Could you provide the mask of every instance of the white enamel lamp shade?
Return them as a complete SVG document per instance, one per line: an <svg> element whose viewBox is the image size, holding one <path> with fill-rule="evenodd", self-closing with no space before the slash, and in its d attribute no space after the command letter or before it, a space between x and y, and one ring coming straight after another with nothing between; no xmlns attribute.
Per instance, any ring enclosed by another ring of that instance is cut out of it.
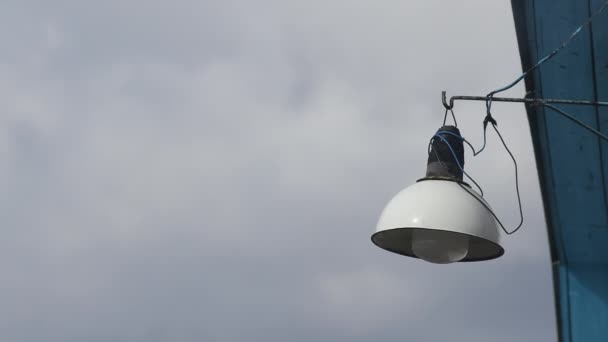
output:
<svg viewBox="0 0 608 342"><path fill-rule="evenodd" d="M434 263L448 263L458 261L477 261L493 259L501 256L505 252L499 243L500 234L496 220L490 212L491 208L482 198L466 185L451 180L423 179L399 192L388 204L382 212L375 232L372 236L373 243L386 250L406 256L417 257Z"/></svg>

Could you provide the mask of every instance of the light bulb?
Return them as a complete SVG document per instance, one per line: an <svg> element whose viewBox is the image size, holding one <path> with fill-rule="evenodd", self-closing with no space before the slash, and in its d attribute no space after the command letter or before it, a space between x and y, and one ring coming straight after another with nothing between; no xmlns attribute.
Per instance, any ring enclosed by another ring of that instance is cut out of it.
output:
<svg viewBox="0 0 608 342"><path fill-rule="evenodd" d="M464 234L428 229L417 229L413 232L412 247L413 253L419 258L432 263L443 264L457 262L463 259L467 256L469 247L469 237Z"/></svg>

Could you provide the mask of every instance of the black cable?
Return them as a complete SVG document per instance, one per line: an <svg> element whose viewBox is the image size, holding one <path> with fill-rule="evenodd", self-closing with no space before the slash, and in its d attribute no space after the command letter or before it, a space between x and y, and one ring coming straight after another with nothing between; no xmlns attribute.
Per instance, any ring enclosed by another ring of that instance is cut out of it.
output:
<svg viewBox="0 0 608 342"><path fill-rule="evenodd" d="M487 211L491 214L501 227L504 232L509 235L513 233L513 232L509 233L504 226L500 220L489 206L483 201L479 198L473 193L465 186L459 183L457 183L460 187L468 193L474 198L481 204L485 207Z"/></svg>
<svg viewBox="0 0 608 342"><path fill-rule="evenodd" d="M521 203L521 199L519 187L518 170L517 162L514 156L508 147L501 134L497 128L493 123L492 126L496 132L500 139L504 147L510 156L513 161L515 169L515 184L518 202L520 217L520 222L518 226L512 231L507 231L503 224L493 211L487 204L466 188L466 187L459 183L458 182L459 186L465 190L487 209L496 220L501 227L504 232L508 235L512 234L519 230L522 226L524 221L523 215L523 211ZM470 180L478 187L481 193L481 197L483 197L483 191L477 182L465 173ZM452 149L448 142L444 139L441 139L449 146L451 151ZM440 133L451 133L449 132L438 132L437 136L441 138ZM473 151L475 153L473 146L467 142ZM464 141L466 142L466 139L459 137Z"/></svg>
<svg viewBox="0 0 608 342"><path fill-rule="evenodd" d="M524 220L519 187L518 166L516 159L510 150L496 126L497 125L496 121L492 118L490 113L488 112L484 121L484 130L483 128L484 143L482 147L479 151L476 151L472 144L463 137L462 137L450 132L440 132L432 138L429 143L429 153L430 153L432 141L437 136L446 143L452 152L454 158L458 161L449 143L440 134L449 134L458 137L470 147L473 153L473 156L476 156L484 150L486 146L487 138L486 132L488 123L491 123L493 127L500 139L505 149L510 156L514 164L515 172L515 183L520 219L519 225L513 230L508 232L500 220L488 205L486 204L462 185L459 182L459 185L484 206L493 216L506 234L510 235L518 231L522 227ZM460 167L464 175L471 180L480 191L481 197L484 195L483 190L479 184L471 177L467 174L459 164ZM444 116L444 127L447 117L447 111L452 109L446 109L446 112ZM455 123L456 119L452 110L452 113ZM438 155L435 156L439 159Z"/></svg>
<svg viewBox="0 0 608 342"><path fill-rule="evenodd" d="M504 232L508 235L510 235L516 232L522 227L524 219L523 218L523 213L519 188L518 175L518 168L516 160L510 150L507 146L502 136L496 127L497 126L492 125L494 128L505 148L511 157L514 163L515 169L516 191L518 200L520 217L520 222L518 226L513 230L509 232L505 227L501 221L489 206L482 200L469 191L466 187L459 183L459 186L469 193L473 197L488 210L498 223Z"/></svg>
<svg viewBox="0 0 608 342"><path fill-rule="evenodd" d="M473 155L474 157L481 153L485 148L487 143L487 138L486 129L484 126L483 135L483 144L481 148L477 151L476 152L472 145L473 144L469 143L466 139L465 141L471 148L473 151Z"/></svg>
<svg viewBox="0 0 608 342"><path fill-rule="evenodd" d="M515 184L518 202L519 208L520 218L520 222L518 226L514 230L510 232L506 231L503 225L498 221L503 229L507 235L511 235L517 231L522 227L524 220L519 187L518 172L518 167L517 162L514 156L508 147L502 136L496 126L497 125L491 125L494 129L499 137L503 145L513 161L515 170Z"/></svg>
<svg viewBox="0 0 608 342"><path fill-rule="evenodd" d="M588 125L571 115L557 107L550 104L544 103L539 103L539 104L554 110L555 111L565 117L572 121L581 127L593 133L600 138L605 140L608 141L608 137L592 127Z"/></svg>

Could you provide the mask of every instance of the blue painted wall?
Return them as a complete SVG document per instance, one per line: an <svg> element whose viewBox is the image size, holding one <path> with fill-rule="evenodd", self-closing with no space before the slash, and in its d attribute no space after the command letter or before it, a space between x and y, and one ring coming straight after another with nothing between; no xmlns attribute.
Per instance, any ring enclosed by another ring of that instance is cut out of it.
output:
<svg viewBox="0 0 608 342"><path fill-rule="evenodd" d="M561 342L608 342L608 144L548 109L527 107L545 208L554 270L557 320ZM608 101L608 9L574 39L570 45L526 80L526 87L531 97ZM511 0L523 69L527 69L539 59L561 44L604 0ZM562 106L562 108L588 124L608 135L608 109L578 106Z"/></svg>

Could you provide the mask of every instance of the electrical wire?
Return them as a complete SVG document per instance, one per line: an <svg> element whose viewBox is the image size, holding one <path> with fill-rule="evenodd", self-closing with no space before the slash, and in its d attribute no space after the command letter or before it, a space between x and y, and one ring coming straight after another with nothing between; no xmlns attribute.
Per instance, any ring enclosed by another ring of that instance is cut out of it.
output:
<svg viewBox="0 0 608 342"><path fill-rule="evenodd" d="M459 135L452 132L446 131L440 131L435 134L448 134L460 139L470 147L473 153L473 156L477 156L485 147L486 145L486 139L485 130L484 133L484 144L480 150L479 151L475 151L475 149L471 143L465 138Z"/></svg>
<svg viewBox="0 0 608 342"><path fill-rule="evenodd" d="M473 152L474 152L473 156L477 156L479 154L485 149L487 142L487 136L485 127L484 126L483 135L483 144L481 148L477 151L476 152L473 148ZM469 147L470 145L472 149L473 147L469 142ZM468 141L467 142L468 144Z"/></svg>
<svg viewBox="0 0 608 342"><path fill-rule="evenodd" d="M486 208L486 209L494 218L500 226L503 231L508 235L514 234L516 232L522 227L524 220L523 215L523 211L521 203L521 199L519 187L518 166L516 160L514 156L508 147L502 136L494 124L493 126L503 145L513 161L515 170L515 184L517 197L518 201L520 218L520 222L516 228L511 231L507 230L502 222L494 212L487 204L486 202L481 199L474 193L465 186L459 183L457 184L468 193ZM445 133L451 133L449 132L442 132ZM478 187L477 183L475 183Z"/></svg>
<svg viewBox="0 0 608 342"><path fill-rule="evenodd" d="M512 232L508 232L501 221L500 220L493 211L484 201L479 198L465 186L459 183L458 184L459 186L468 193L474 198L483 206L485 207L487 211L491 214L500 226L503 231L508 235L513 234L516 230Z"/></svg>
<svg viewBox="0 0 608 342"><path fill-rule="evenodd" d="M499 137L505 149L510 156L514 164L515 174L515 185L518 203L519 209L520 218L520 222L518 226L513 230L509 232L505 230L500 222L501 226L507 235L511 235L517 231L522 227L524 221L523 212L521 201L521 197L519 188L518 169L518 165L516 160L514 156L508 147L501 134L497 128L496 125L492 125L492 126Z"/></svg>

